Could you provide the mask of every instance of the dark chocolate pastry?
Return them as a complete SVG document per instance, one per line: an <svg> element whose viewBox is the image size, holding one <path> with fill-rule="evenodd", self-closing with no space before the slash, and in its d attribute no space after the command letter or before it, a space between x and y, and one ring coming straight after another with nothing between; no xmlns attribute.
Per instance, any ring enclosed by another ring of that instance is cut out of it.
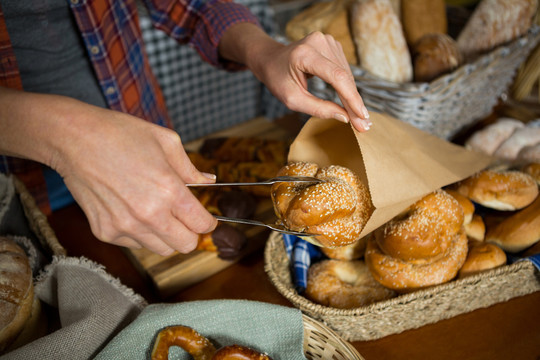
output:
<svg viewBox="0 0 540 360"><path fill-rule="evenodd" d="M246 236L238 229L233 226L224 223L220 223L212 233L212 239L214 244L217 248L219 257L226 260L231 260L237 257L246 244L247 240Z"/></svg>
<svg viewBox="0 0 540 360"><path fill-rule="evenodd" d="M253 195L249 193L242 191L235 190L222 193L219 197L218 202L218 208L224 216L228 217L239 218L246 218L248 219L252 217L255 211L256 205L256 201Z"/></svg>

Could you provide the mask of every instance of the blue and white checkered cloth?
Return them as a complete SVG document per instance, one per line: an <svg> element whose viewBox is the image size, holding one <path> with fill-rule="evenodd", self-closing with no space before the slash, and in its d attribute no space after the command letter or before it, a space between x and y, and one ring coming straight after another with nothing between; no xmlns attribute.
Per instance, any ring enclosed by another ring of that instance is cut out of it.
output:
<svg viewBox="0 0 540 360"><path fill-rule="evenodd" d="M540 254L537 254L526 257L523 258L511 255L508 255L508 261L510 264L513 263L520 261L530 261L540 272Z"/></svg>
<svg viewBox="0 0 540 360"><path fill-rule="evenodd" d="M311 264L322 258L324 255L318 247L296 236L287 234L282 234L286 251L291 263L293 272L293 282L298 293L302 295L305 290L307 285L307 273Z"/></svg>

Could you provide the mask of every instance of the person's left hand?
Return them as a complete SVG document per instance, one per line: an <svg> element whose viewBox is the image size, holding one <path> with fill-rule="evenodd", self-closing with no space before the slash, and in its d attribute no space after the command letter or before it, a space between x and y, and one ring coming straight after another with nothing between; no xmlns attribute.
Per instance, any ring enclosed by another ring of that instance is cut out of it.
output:
<svg viewBox="0 0 540 360"><path fill-rule="evenodd" d="M318 32L314 32L300 41L285 45L274 42L261 42L255 45L251 55L246 58L248 66L258 78L268 87L271 92L291 110L302 112L321 118L332 118L345 122L350 122L358 131L367 131L371 125L368 112L358 91L349 65L343 52L341 44L331 36ZM333 87L340 99L343 107L331 101L324 100L315 96L308 91L307 79L311 76L317 76Z"/></svg>

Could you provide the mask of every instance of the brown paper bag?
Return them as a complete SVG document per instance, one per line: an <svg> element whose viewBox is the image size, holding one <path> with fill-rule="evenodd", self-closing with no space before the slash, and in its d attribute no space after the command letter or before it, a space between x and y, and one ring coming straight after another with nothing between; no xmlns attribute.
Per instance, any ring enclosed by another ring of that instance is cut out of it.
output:
<svg viewBox="0 0 540 360"><path fill-rule="evenodd" d="M290 147L288 161L305 161L317 163L321 167L331 165L341 165L354 171L369 188L375 210L360 236L365 236L397 215L423 196L446 185L459 181L487 167L493 158L469 150L436 137L392 117L371 111L372 128L363 134L355 130L351 125L328 119L311 118L302 129Z"/></svg>

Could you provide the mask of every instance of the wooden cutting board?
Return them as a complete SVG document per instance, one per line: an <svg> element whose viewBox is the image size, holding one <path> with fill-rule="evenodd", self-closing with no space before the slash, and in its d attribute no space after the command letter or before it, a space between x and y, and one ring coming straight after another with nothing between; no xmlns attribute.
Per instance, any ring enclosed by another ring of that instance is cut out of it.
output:
<svg viewBox="0 0 540 360"><path fill-rule="evenodd" d="M263 247L270 232L264 227L246 226L242 228L248 240L246 248L242 252L235 260L224 260L219 258L216 252L198 250L188 254L173 253L172 255L164 257L151 252L145 249L126 249L128 256L140 272L152 282L156 290L162 298L168 297L183 289L200 281L228 267L246 255ZM264 118L256 118L249 121L213 134L186 144L185 149L192 151L197 151L206 139L214 137L257 137L276 140L290 140L294 135L294 129L290 130ZM262 199L258 204L254 217L256 219L266 221L273 221L275 217L270 199Z"/></svg>

